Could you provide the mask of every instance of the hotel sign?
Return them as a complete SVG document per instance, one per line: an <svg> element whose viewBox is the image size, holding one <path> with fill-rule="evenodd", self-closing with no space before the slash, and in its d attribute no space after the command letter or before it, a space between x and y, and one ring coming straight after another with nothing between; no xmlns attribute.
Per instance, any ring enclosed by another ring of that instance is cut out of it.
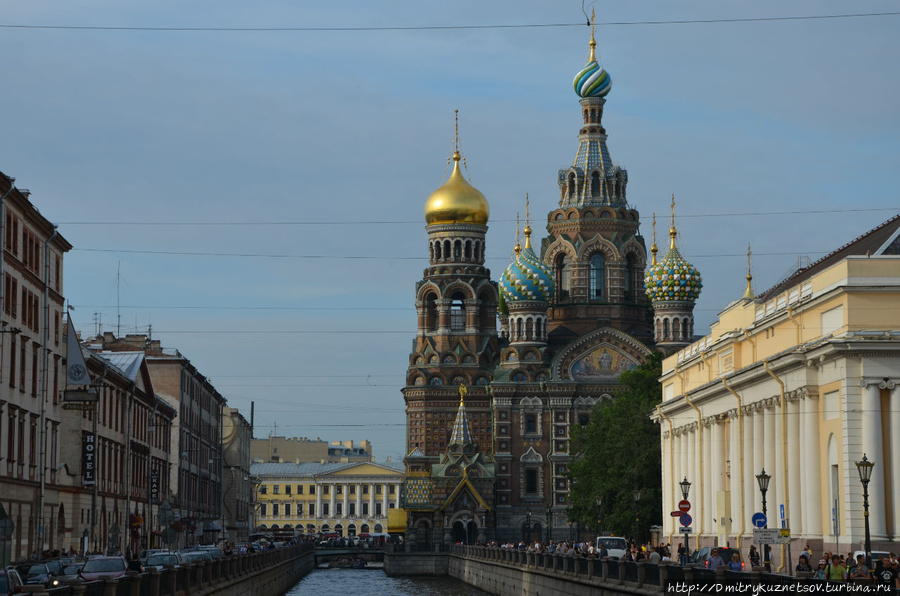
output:
<svg viewBox="0 0 900 596"><path fill-rule="evenodd" d="M96 436L92 434L85 434L83 437L82 454L83 470L83 484L86 486L91 486L96 484Z"/></svg>
<svg viewBox="0 0 900 596"><path fill-rule="evenodd" d="M151 473L150 486L150 490L151 502L155 503L159 503L159 471L155 468Z"/></svg>

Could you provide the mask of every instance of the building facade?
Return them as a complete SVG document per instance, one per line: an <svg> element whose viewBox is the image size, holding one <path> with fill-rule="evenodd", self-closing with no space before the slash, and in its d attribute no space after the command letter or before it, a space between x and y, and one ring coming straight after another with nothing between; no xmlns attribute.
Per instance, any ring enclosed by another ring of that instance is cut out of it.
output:
<svg viewBox="0 0 900 596"><path fill-rule="evenodd" d="M64 309L63 278L64 256L72 247L29 200L29 191L15 187L15 179L0 173L0 366L0 523L4 528L0 536L0 564L39 551L52 550L70 542L66 532L70 519L60 496L65 480L65 465L70 463L62 453L60 426L65 415L60 402L64 373L65 344L62 338Z"/></svg>
<svg viewBox="0 0 900 596"><path fill-rule="evenodd" d="M361 440L357 446L352 440L346 441L327 442L320 439L310 439L303 437L288 437L278 436L273 434L263 439L253 439L251 446L251 458L254 463L342 463L374 461L374 453L372 444L366 440Z"/></svg>
<svg viewBox="0 0 900 596"><path fill-rule="evenodd" d="M598 62L592 33L589 58L574 80L580 115L576 155L572 165L555 173L559 191L546 217L547 236L538 243L532 239L529 199L525 200L524 244L517 238L513 260L496 283L483 262L490 210L486 198L463 177L458 150L453 154L453 174L424 203L429 263L415 289L418 329L403 391L407 415L407 487L410 538L435 544L456 538L512 540L571 536L567 517L569 442L572 426L588 424L593 406L617 395L620 374L643 363L656 344L654 328L672 324L672 308L686 323L677 336L659 335L668 350L685 344L693 330L692 311L699 289L699 278L687 280L670 265L676 260L682 264L674 239L664 261L649 263L638 212L627 196L628 172L612 161L602 117L612 80ZM682 293L645 294L644 279L649 275L667 286L691 284L695 291L681 301ZM460 476L455 479L456 490L441 492L450 474L477 461L478 481ZM452 439L463 411L471 436L461 443ZM651 302L663 313L655 323Z"/></svg>
<svg viewBox="0 0 900 596"><path fill-rule="evenodd" d="M170 468L168 483L170 490L167 499L180 515L189 543L214 543L221 538L223 526L223 482L226 464L223 455L223 432L225 399L205 376L178 350L161 348L159 340L153 340L142 334L128 335L124 338L117 338L110 332L89 341L102 347L104 351L115 352L142 351L145 355L152 382L158 395L177 411L172 433L170 450L175 462Z"/></svg>
<svg viewBox="0 0 900 596"><path fill-rule="evenodd" d="M340 536L352 536L368 533L386 532L388 511L400 507L400 490L404 475L402 470L381 464L361 463L255 463L251 465L251 474L258 480L256 533L271 534L273 539L286 539L301 534L334 533Z"/></svg>
<svg viewBox="0 0 900 596"><path fill-rule="evenodd" d="M250 518L253 488L251 481L250 462L250 450L253 428L237 409L225 406L223 416L223 486L222 493L224 529L225 533L223 539L232 542L247 541L253 528Z"/></svg>
<svg viewBox="0 0 900 596"><path fill-rule="evenodd" d="M795 546L811 545L814 553L862 550L865 536L863 488L856 464L864 459L874 463L868 489L868 515L873 550L896 551L900 533L900 314L900 215L808 266L758 296L749 287L742 298L725 307L708 335L671 355L663 364L663 402L654 418L660 425L663 471L663 510L672 509L683 498L679 482L689 481L693 533L703 545L727 545L745 550L753 540L752 515L766 509L769 527L788 527ZM677 541L676 519L665 518L665 531L670 541ZM770 477L765 505L756 476L764 474ZM784 549L774 549L775 565L790 564Z"/></svg>

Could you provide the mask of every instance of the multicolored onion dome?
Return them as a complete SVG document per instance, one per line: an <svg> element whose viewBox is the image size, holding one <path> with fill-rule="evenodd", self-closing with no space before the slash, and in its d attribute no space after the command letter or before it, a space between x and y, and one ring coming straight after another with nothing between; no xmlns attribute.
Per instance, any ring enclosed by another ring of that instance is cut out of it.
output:
<svg viewBox="0 0 900 596"><path fill-rule="evenodd" d="M686 261L673 245L661 261L647 270L645 277L646 293L652 302L693 302L698 299L702 288L701 276L694 266Z"/></svg>
<svg viewBox="0 0 900 596"><path fill-rule="evenodd" d="M517 244L515 260L507 267L500 280L500 287L505 297L506 304L520 301L542 301L549 302L553 294L553 278L549 269L538 257L532 249L530 239L531 228L526 226L525 231L526 240L524 249L520 249Z"/></svg>
<svg viewBox="0 0 900 596"><path fill-rule="evenodd" d="M430 195L425 204L425 217L427 225L459 223L468 223L484 225L488 222L490 210L488 202L482 193L469 184L462 175L459 167L460 155L457 150L453 155L454 165L453 171L447 181Z"/></svg>
<svg viewBox="0 0 900 596"><path fill-rule="evenodd" d="M594 52L595 41L592 36L590 58L584 67L575 77L573 85L576 93L580 98L597 97L604 97L611 91L611 76L599 64L595 57Z"/></svg>

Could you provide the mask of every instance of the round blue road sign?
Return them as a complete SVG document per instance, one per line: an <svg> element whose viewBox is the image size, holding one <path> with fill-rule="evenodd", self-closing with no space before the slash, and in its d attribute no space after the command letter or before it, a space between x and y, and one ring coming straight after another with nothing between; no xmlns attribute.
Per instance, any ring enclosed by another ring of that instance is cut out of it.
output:
<svg viewBox="0 0 900 596"><path fill-rule="evenodd" d="M680 516L680 521L681 525L686 527L691 525L692 521L692 517L687 513L684 513L684 514Z"/></svg>
<svg viewBox="0 0 900 596"><path fill-rule="evenodd" d="M767 523L767 518L762 512L757 512L752 516L751 521L752 525L757 528L764 528Z"/></svg>

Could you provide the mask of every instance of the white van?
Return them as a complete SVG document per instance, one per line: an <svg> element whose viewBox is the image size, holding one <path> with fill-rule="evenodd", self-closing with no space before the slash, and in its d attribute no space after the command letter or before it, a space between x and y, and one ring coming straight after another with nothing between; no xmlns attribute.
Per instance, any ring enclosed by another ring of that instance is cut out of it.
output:
<svg viewBox="0 0 900 596"><path fill-rule="evenodd" d="M596 538L596 543L595 545L599 552L601 545L605 547L610 558L618 559L626 554L627 547L627 543L625 539L620 537L601 536Z"/></svg>

